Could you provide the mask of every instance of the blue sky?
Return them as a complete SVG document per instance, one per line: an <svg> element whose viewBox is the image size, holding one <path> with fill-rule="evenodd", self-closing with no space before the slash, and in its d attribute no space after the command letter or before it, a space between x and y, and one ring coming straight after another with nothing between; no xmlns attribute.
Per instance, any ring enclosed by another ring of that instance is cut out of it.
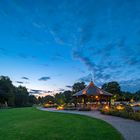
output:
<svg viewBox="0 0 140 140"><path fill-rule="evenodd" d="M36 93L51 93L61 91L70 87L74 82L81 81L89 82L93 78L95 83L99 86L106 82L113 81L118 81L121 85L123 90L134 91L140 89L140 12L140 0L69 0L11 0L0 0L0 7L0 64L1 66L0 75L6 75L10 77L15 85L19 85L21 84Z"/></svg>

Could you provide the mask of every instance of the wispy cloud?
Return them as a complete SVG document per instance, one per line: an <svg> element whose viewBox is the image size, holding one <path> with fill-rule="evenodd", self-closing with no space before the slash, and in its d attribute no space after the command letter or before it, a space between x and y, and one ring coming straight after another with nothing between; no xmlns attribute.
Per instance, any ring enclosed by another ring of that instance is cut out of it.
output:
<svg viewBox="0 0 140 140"><path fill-rule="evenodd" d="M30 94L35 94L39 95L44 94L49 94L54 92L52 91L43 90L35 89L31 89L29 90Z"/></svg>
<svg viewBox="0 0 140 140"><path fill-rule="evenodd" d="M28 80L30 79L27 77L21 77L21 79Z"/></svg>
<svg viewBox="0 0 140 140"><path fill-rule="evenodd" d="M16 81L16 83L20 84L24 84L24 82L20 81Z"/></svg>
<svg viewBox="0 0 140 140"><path fill-rule="evenodd" d="M47 81L51 79L51 77L45 76L38 79L40 81Z"/></svg>
<svg viewBox="0 0 140 140"><path fill-rule="evenodd" d="M68 85L64 86L67 88L70 88L71 90L72 86Z"/></svg>
<svg viewBox="0 0 140 140"><path fill-rule="evenodd" d="M66 90L62 88L61 88L60 88L56 91L58 92L62 92Z"/></svg>
<svg viewBox="0 0 140 140"><path fill-rule="evenodd" d="M56 30L50 29L49 31L53 38L56 43L60 45L71 46L73 45L69 43L64 40L65 39L61 37L59 33L58 35L58 32Z"/></svg>

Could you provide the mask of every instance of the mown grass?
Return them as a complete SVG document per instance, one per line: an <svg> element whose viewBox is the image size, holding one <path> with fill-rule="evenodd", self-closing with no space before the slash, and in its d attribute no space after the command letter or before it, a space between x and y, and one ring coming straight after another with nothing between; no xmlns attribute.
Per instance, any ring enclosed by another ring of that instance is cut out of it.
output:
<svg viewBox="0 0 140 140"><path fill-rule="evenodd" d="M103 121L84 116L71 114L56 113L37 110L36 108L19 108L15 109L6 109L0 110L0 140L121 140L123 139L119 132L110 125Z"/></svg>

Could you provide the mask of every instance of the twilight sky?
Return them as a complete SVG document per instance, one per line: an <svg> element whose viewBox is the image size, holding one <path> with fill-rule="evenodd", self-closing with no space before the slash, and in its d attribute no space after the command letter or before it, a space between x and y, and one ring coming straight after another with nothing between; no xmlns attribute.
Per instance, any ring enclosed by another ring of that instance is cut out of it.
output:
<svg viewBox="0 0 140 140"><path fill-rule="evenodd" d="M92 77L96 85L100 86L105 82L114 81L118 81L122 87L123 90L134 91L140 89L140 7L140 0L1 0L0 3L0 75L6 75L10 77L14 85L24 85L34 93L39 94L50 93L62 91L65 89L69 89L74 82L81 81L89 82Z"/></svg>

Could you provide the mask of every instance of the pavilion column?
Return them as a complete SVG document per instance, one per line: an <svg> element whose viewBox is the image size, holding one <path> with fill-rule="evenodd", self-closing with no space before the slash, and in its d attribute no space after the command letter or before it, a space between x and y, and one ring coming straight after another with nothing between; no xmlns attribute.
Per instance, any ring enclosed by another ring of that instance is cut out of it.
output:
<svg viewBox="0 0 140 140"><path fill-rule="evenodd" d="M109 96L109 106L111 106L111 98Z"/></svg>
<svg viewBox="0 0 140 140"><path fill-rule="evenodd" d="M99 99L100 105L101 107L102 105L102 97L101 95Z"/></svg>
<svg viewBox="0 0 140 140"><path fill-rule="evenodd" d="M84 106L86 106L86 97L84 95Z"/></svg>

